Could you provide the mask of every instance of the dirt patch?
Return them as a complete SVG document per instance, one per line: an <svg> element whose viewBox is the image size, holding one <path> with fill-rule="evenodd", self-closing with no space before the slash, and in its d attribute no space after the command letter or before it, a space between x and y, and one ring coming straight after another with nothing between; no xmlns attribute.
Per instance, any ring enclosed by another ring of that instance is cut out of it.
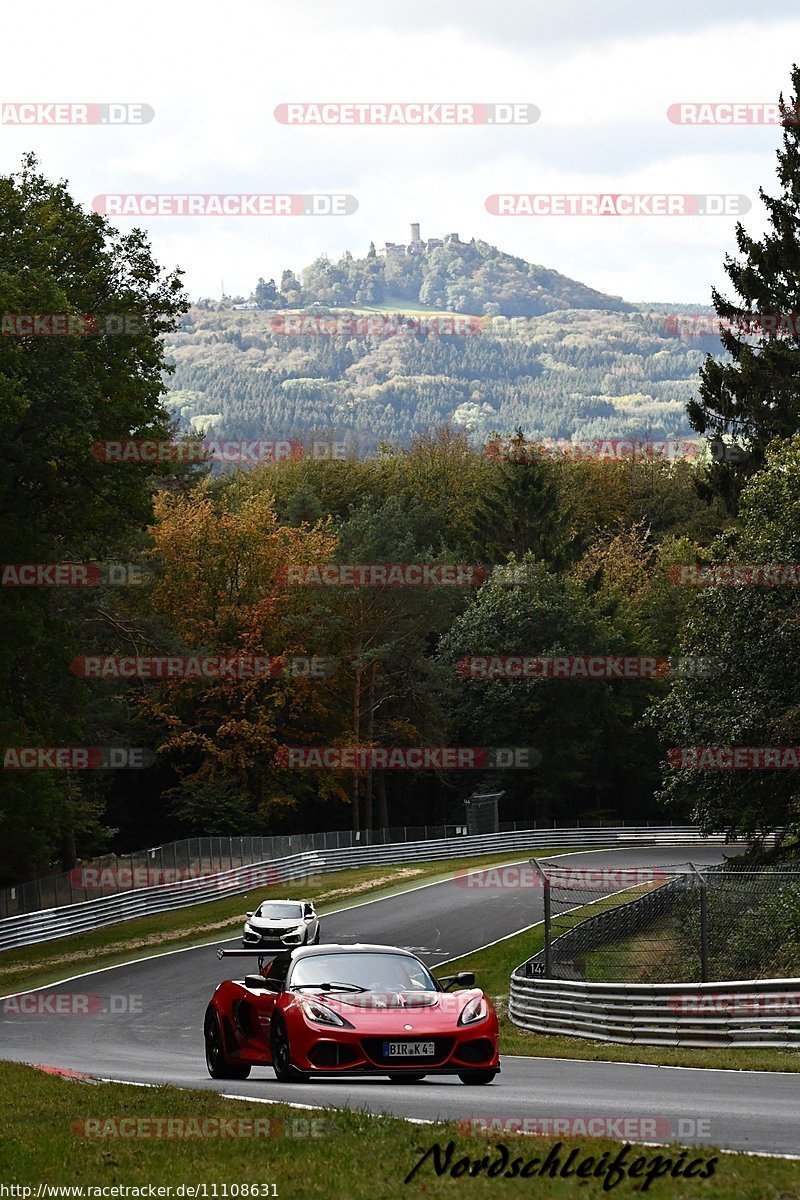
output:
<svg viewBox="0 0 800 1200"><path fill-rule="evenodd" d="M336 889L320 894L317 898L316 903L326 902L337 897L353 895L364 891L376 889L384 884L393 884L425 873L424 868L399 868L391 876L379 877L348 887Z"/></svg>

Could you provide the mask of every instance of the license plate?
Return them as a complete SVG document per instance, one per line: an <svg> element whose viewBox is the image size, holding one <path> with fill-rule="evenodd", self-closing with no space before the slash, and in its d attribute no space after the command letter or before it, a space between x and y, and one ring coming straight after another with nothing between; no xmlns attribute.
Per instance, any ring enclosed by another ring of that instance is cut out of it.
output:
<svg viewBox="0 0 800 1200"><path fill-rule="evenodd" d="M383 1042L383 1056L393 1058L422 1057L432 1057L435 1053L435 1047L433 1042Z"/></svg>

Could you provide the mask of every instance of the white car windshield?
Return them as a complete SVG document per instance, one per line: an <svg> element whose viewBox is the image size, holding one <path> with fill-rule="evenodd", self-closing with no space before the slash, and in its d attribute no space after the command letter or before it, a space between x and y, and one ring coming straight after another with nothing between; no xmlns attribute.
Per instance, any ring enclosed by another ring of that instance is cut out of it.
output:
<svg viewBox="0 0 800 1200"><path fill-rule="evenodd" d="M255 914L258 918L288 920L286 919L301 920L303 916L303 909L302 905L298 903L265 902L260 905Z"/></svg>
<svg viewBox="0 0 800 1200"><path fill-rule="evenodd" d="M323 985L331 984L333 991L337 983L354 985L369 991L438 991L436 982L421 962L409 956L382 952L356 952L352 953L318 954L301 957L292 967L287 987Z"/></svg>

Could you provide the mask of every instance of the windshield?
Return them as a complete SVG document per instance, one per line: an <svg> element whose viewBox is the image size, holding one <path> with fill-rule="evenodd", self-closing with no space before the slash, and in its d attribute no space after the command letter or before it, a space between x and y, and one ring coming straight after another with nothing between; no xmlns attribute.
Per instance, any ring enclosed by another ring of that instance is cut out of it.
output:
<svg viewBox="0 0 800 1200"><path fill-rule="evenodd" d="M436 982L421 962L410 956L388 953L355 952L345 953L310 955L299 959L293 967L288 982L288 987L342 983L356 985L371 991L438 991Z"/></svg>
<svg viewBox="0 0 800 1200"><path fill-rule="evenodd" d="M260 905L255 914L259 918L287 920L286 919L301 920L303 911L302 905L298 903L265 902Z"/></svg>

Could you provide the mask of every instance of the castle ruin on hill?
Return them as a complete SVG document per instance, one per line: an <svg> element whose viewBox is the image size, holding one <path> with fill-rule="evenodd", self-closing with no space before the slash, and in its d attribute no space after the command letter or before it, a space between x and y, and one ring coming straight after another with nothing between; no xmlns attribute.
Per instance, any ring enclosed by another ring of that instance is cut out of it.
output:
<svg viewBox="0 0 800 1200"><path fill-rule="evenodd" d="M420 239L420 223L412 223L410 227L411 231L411 241L407 244L399 244L391 242L386 242L384 247L377 252L380 257L403 257L410 256L438 248L450 243L460 244L459 233L450 233L441 238L433 238L426 240Z"/></svg>

